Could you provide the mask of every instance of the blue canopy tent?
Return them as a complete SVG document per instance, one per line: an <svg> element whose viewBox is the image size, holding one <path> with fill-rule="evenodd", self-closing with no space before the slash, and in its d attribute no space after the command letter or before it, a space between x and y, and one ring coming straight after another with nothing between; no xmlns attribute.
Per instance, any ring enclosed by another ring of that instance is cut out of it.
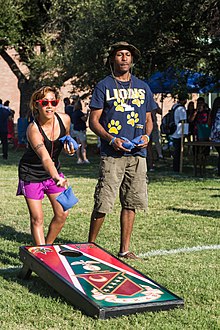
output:
<svg viewBox="0 0 220 330"><path fill-rule="evenodd" d="M190 92L196 92L200 94L204 94L214 92L216 93L220 91L220 89L219 85L220 81L214 81L212 77L208 75L203 73L194 72L190 72L188 73L187 82L187 90Z"/></svg>
<svg viewBox="0 0 220 330"><path fill-rule="evenodd" d="M178 85L186 87L186 90L190 93L196 93L203 94L211 92L220 92L220 81L214 81L212 77L206 74L199 72L194 72L189 70L185 70L181 71L175 70L172 67L162 72L158 71L151 75L151 77L146 81L154 94L159 93L165 94L172 93Z"/></svg>
<svg viewBox="0 0 220 330"><path fill-rule="evenodd" d="M158 71L152 74L150 78L146 81L154 94L160 93L162 96L161 100L162 104L162 111L163 109L163 101L167 94L171 93L175 93L182 88L189 93L207 94L208 93L216 93L220 92L220 81L214 81L212 77L208 75L201 72L195 72L188 70L175 70L172 66L165 71Z"/></svg>
<svg viewBox="0 0 220 330"><path fill-rule="evenodd" d="M146 81L154 94L159 93L167 94L172 92L174 88L177 83L173 69L172 70L171 68L166 71L163 72L159 71L156 72Z"/></svg>

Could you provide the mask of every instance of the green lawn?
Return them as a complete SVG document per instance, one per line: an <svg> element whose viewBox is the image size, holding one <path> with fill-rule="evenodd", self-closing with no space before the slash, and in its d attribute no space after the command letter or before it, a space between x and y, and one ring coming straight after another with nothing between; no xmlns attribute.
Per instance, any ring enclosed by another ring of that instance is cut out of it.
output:
<svg viewBox="0 0 220 330"><path fill-rule="evenodd" d="M171 172L171 159L167 158L165 162L158 162L155 172L149 174L149 212L138 212L132 238L131 249L136 253L145 256L142 260L128 262L133 266L180 297L184 298L185 304L184 309L176 309L171 311L151 313L142 313L105 320L92 319L76 309L34 273L28 281L21 280L17 277L21 264L18 254L19 246L32 244L29 226L29 218L27 208L23 197L16 197L17 179L17 165L23 151L19 150L15 151L10 146L9 161L0 160L0 295L0 326L1 330L34 329L63 330L70 329L129 329L176 330L214 330L220 329L220 287L219 280L220 276L219 253L220 236L219 232L220 204L220 180L216 175L214 170L217 162L217 155L213 153L206 174L206 178L195 178L193 174L192 159L184 157L183 174L177 175ZM93 205L93 195L98 173L99 156L95 152L95 137L90 135L89 153L90 165L76 165L76 157L61 156L62 169L73 188L75 195L79 198L79 202L72 210L63 230L56 243L79 242L87 241L90 216ZM119 217L120 207L118 199L112 214L108 215L98 238L97 243L113 254L117 254L119 247ZM51 209L46 197L44 201L45 223L45 228L51 220ZM163 250L181 249L185 247L186 251L164 255ZM191 251L191 247L201 247L201 251ZM162 250L158 255L153 255L154 250ZM206 250L204 246L214 246L215 248Z"/></svg>

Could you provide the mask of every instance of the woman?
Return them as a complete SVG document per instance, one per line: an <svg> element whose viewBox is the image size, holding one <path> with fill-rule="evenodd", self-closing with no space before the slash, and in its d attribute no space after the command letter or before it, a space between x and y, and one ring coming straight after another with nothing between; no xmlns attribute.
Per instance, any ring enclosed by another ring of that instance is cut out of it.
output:
<svg viewBox="0 0 220 330"><path fill-rule="evenodd" d="M195 140L201 140L205 141L205 140L209 141L209 136L208 136L210 132L206 132L208 125L207 127L209 115L209 109L206 104L203 100L203 98L200 98L199 103L197 100L197 106L195 110L189 115L188 120L190 124L190 129L191 127L194 139Z"/></svg>
<svg viewBox="0 0 220 330"><path fill-rule="evenodd" d="M220 97L218 97L214 100L213 105L209 119L209 124L211 128L211 130L210 139L215 142L219 142L220 144ZM219 155L218 160L218 176L220 176L220 147L217 146L215 147Z"/></svg>
<svg viewBox="0 0 220 330"><path fill-rule="evenodd" d="M28 126L27 133L28 147L19 164L19 181L17 195L24 195L30 214L30 221L32 237L35 245L39 245L52 244L61 230L68 215L68 211L64 211L61 205L57 202L56 197L65 190L65 186L67 182L60 170L60 165L58 158L63 146L59 139L65 135L69 135L70 123L70 117L66 114L56 114L56 107L59 102L59 93L55 87L45 86L34 92L31 98L30 104L33 120ZM53 209L54 215L51 222L45 239L43 226L44 222L42 205L42 201L45 193L49 199ZM69 154L74 154L73 146L69 147L65 143L64 150Z"/></svg>

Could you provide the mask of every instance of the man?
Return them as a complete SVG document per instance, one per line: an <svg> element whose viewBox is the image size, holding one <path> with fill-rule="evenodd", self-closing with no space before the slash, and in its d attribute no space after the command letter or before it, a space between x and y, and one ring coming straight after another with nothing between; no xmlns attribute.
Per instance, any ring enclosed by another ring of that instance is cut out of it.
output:
<svg viewBox="0 0 220 330"><path fill-rule="evenodd" d="M3 106L2 104L2 100L0 100L0 137L2 145L3 159L7 160L8 156L8 136L7 138L8 132L8 120L9 118L12 114L9 107L8 106Z"/></svg>
<svg viewBox="0 0 220 330"><path fill-rule="evenodd" d="M122 258L131 259L137 259L136 255L129 251L130 240L134 222L136 209L147 209L146 174L146 148L148 144L153 125L151 115L151 109L155 107L153 97L148 85L144 82L135 77L132 73L133 62L138 60L140 56L139 50L132 45L125 42L118 42L111 46L106 57L106 63L110 66L111 74L98 83L95 88L92 97L90 105L91 110L89 123L92 131L101 138L101 145L100 150L101 154L100 171L98 182L96 186L94 197L94 209L91 218L89 237L89 242L94 242L98 234L106 214L110 212L113 207L118 189L120 193L121 213L120 217L121 235L120 250L118 256ZM124 141L121 137L126 138L130 141L139 136L137 146L130 150L123 146Z"/></svg>
<svg viewBox="0 0 220 330"><path fill-rule="evenodd" d="M150 172L154 171L155 164L154 163L153 150L153 146L152 144L154 141L157 154L159 160L162 159L163 159L162 149L160 141L160 135L157 120L157 114L162 115L162 110L156 102L157 108L151 110L153 111L151 113L152 117L153 127L152 131L148 145L147 150L147 161L148 169Z"/></svg>
<svg viewBox="0 0 220 330"><path fill-rule="evenodd" d="M173 141L174 150L173 161L173 171L175 172L179 172L180 170L180 166L181 146L182 126L181 122L186 122L187 118L187 114L185 106L186 102L187 104L188 94L186 93L179 93L178 98L178 102L173 106L175 110L174 115L174 120L177 127L176 130L170 137ZM187 133L184 128L184 134L188 134Z"/></svg>

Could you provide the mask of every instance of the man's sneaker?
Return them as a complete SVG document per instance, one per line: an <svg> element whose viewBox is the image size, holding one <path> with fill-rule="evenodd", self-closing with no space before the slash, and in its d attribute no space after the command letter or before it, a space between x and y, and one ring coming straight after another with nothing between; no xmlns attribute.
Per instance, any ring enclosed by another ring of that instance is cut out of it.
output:
<svg viewBox="0 0 220 330"><path fill-rule="evenodd" d="M77 162L77 164L83 164L83 161L80 159L78 159Z"/></svg>
<svg viewBox="0 0 220 330"><path fill-rule="evenodd" d="M87 159L83 161L83 164L90 164L90 161Z"/></svg>
<svg viewBox="0 0 220 330"><path fill-rule="evenodd" d="M141 259L132 252L128 251L124 253L120 253L119 251L118 256L118 258L125 259Z"/></svg>

